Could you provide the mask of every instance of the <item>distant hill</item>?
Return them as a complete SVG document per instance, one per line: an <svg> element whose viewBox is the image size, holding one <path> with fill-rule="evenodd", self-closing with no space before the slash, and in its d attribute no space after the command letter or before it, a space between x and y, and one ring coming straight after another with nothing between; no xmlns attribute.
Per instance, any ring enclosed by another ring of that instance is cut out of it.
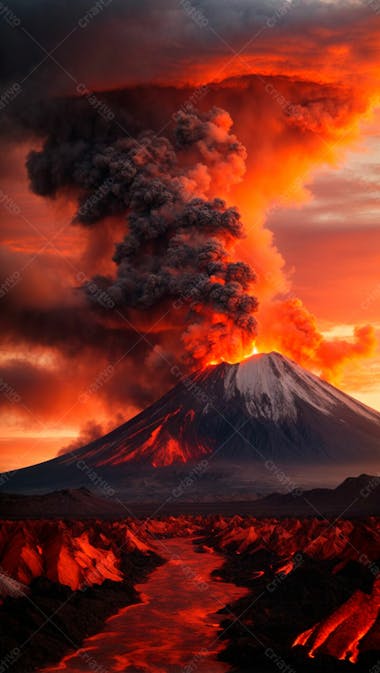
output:
<svg viewBox="0 0 380 673"><path fill-rule="evenodd" d="M315 489L284 494L275 493L253 501L242 501L198 502L154 504L123 503L119 500L105 499L85 488L56 491L41 495L0 494L0 519L84 519L88 518L107 519L115 519L124 518L130 514L140 517L154 516L157 510L161 516L182 514L189 515L207 515L220 514L225 516L238 514L262 517L303 517L316 516L349 518L354 517L380 516L380 477L363 474L357 477L349 477L335 489Z"/></svg>
<svg viewBox="0 0 380 673"><path fill-rule="evenodd" d="M380 515L380 477L363 474L357 477L349 477L334 489L315 489L304 491L297 491L287 494L271 494L252 503L252 512L261 515L304 516L317 516L321 514L325 516L342 516L350 517Z"/></svg>
<svg viewBox="0 0 380 673"><path fill-rule="evenodd" d="M85 487L77 489L65 489L40 495L0 494L0 519L36 519L71 518L75 519L90 518L117 518L126 516L126 511L120 502L110 499L102 498Z"/></svg>

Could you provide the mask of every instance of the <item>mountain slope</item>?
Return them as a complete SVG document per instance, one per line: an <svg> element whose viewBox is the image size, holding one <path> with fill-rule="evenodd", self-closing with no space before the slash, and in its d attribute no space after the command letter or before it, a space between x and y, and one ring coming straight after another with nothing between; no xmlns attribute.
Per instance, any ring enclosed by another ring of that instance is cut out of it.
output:
<svg viewBox="0 0 380 673"><path fill-rule="evenodd" d="M81 458L94 462L97 466L122 464L131 461L149 462L155 467L198 459L216 449L229 457L288 460L315 460L324 457L344 459L356 459L379 454L380 434L380 415L277 353L255 356L237 365L224 364L201 371L179 385L140 415L105 438L80 451Z"/></svg>
<svg viewBox="0 0 380 673"><path fill-rule="evenodd" d="M207 472L205 492L216 482L224 495L228 495L233 467L239 468L233 492L244 496L246 489L238 485L248 480L251 492L253 475L259 475L259 466L268 480L283 465L288 471L298 467L309 470L323 463L340 466L348 474L352 465L358 465L364 461L376 464L380 454L380 414L355 400L278 353L257 355L237 365L223 364L205 369L185 379L145 411L107 435L69 454L36 466L17 471L5 484L4 490L15 492L92 485L104 493L120 486L130 491L132 501L137 490L151 497L156 492L160 498L163 493L156 491L157 483L169 479L174 488L191 471L191 465L198 466L201 474ZM199 484L199 473L192 474L193 481ZM254 465L255 469L251 474L249 468Z"/></svg>

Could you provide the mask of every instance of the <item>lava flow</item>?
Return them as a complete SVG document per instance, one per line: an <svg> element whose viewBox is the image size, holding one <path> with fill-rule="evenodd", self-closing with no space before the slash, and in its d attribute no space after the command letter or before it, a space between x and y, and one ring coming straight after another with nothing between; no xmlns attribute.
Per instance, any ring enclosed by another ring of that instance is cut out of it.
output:
<svg viewBox="0 0 380 673"><path fill-rule="evenodd" d="M211 573L222 565L222 557L217 554L198 554L191 540L173 538L157 544L163 556L167 558L167 563L152 573L148 582L137 586L142 598L142 603L127 607L111 618L100 633L86 640L79 650L67 656L56 666L43 669L45 673L64 671L68 673L87 673L92 661L102 671L133 673L141 672L162 673L181 671L197 671L201 673L227 673L229 667L215 657L222 648L223 643L217 635L221 616L216 614L229 601L233 601L245 594L246 590L229 583L212 579Z"/></svg>
<svg viewBox="0 0 380 673"><path fill-rule="evenodd" d="M313 658L318 654L327 654L339 660L355 663L358 661L360 644L376 622L380 609L380 574L376 579L371 593L367 594L362 591L357 591L342 605L331 614L313 627L302 633L295 640L292 647L301 646L306 648L309 657Z"/></svg>
<svg viewBox="0 0 380 673"><path fill-rule="evenodd" d="M281 653L281 657L301 673L309 672L309 658L329 657L329 671L339 671L342 662L352 664L376 661L376 653L379 649L379 621L380 575L374 581L380 542L377 517L336 522L315 518L256 518L251 516L179 515L160 518L112 520L39 520L3 522L0 538L0 563L2 568L0 616L4 618L4 637L0 643L0 657L12 648L15 628L23 641L38 632L14 669L19 673L29 671L27 657L48 667L46 671L84 672L96 662L100 670L162 673L195 668L206 673L223 673L228 669L216 658L219 653L239 671L248 660L254 670L267 669L268 651ZM52 629L35 605L43 605L53 617L58 612L61 630ZM311 605L317 622L305 631L309 625ZM63 492L54 499L62 505ZM74 652L68 649L74 642L79 644ZM72 638L68 645L65 632Z"/></svg>

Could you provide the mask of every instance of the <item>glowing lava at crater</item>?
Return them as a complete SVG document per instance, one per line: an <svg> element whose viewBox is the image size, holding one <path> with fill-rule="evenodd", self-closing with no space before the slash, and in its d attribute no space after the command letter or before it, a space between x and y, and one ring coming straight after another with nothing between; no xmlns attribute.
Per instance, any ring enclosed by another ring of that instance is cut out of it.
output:
<svg viewBox="0 0 380 673"><path fill-rule="evenodd" d="M218 359L214 359L208 362L206 366L214 366L218 365L222 363L233 364L238 364L243 361L248 359L253 356L260 354L260 352L257 347L255 343L254 343L250 350L246 352L241 349L236 352L234 356L226 357L227 358L221 357Z"/></svg>

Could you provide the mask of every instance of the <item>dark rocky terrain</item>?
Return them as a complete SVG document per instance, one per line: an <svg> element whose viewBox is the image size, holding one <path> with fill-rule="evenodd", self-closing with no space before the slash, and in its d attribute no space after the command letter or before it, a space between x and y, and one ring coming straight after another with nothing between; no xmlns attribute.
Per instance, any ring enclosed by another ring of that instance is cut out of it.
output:
<svg viewBox="0 0 380 673"><path fill-rule="evenodd" d="M249 594L222 609L224 651L219 655L240 671L277 671L280 665L302 672L319 671L367 671L376 664L380 650L379 598L380 544L379 518L373 517L351 519L297 518L260 518L249 516L167 516L144 521L54 520L2 521L0 533L0 585L3 597L0 610L3 631L0 656L6 657L9 652L21 649L11 668L15 672L26 673L49 662L58 661L66 652L79 648L83 639L101 629L104 619L126 605L139 600L134 586L165 557L165 538L192 537L200 554L222 553L226 561L216 575L228 581L248 588Z"/></svg>
<svg viewBox="0 0 380 673"><path fill-rule="evenodd" d="M210 535L205 536L202 543L224 553L227 560L219 574L225 579L249 588L249 593L224 611L229 615L222 623L226 645L221 657L232 665L235 672L288 670L305 672L376 671L380 654L380 533L379 520L375 517L354 521L309 519L259 520L249 517L234 517L228 521L220 520Z"/></svg>
<svg viewBox="0 0 380 673"><path fill-rule="evenodd" d="M163 561L156 550L136 523L67 521L41 521L2 521L0 532L0 621L1 625L0 660L5 662L11 656L9 667L12 671L26 673L50 663L58 662L66 652L79 647L84 638L97 632L107 618L123 607L140 600L134 586Z"/></svg>
<svg viewBox="0 0 380 673"><path fill-rule="evenodd" d="M336 516L357 517L380 515L380 500L379 496L380 476L362 474L357 477L348 477L337 488L327 489L295 490L289 493L273 493L267 496L248 501L218 501L182 502L174 497L163 502L151 503L124 503L116 496L105 498L84 487L28 496L19 494L0 493L0 519L60 519L64 518L75 519L95 518L105 520L125 519L126 516L135 516L140 518L155 517L157 512L164 516L197 515L208 516L214 514L229 516L237 514L280 517L295 516Z"/></svg>
<svg viewBox="0 0 380 673"><path fill-rule="evenodd" d="M317 515L330 517L334 516L341 517L359 517L375 515L380 515L380 500L379 495L380 477L363 474L357 477L349 477L334 489L321 488L302 491L297 489L287 494L274 493L258 500L252 505L252 513L260 516L313 516Z"/></svg>

